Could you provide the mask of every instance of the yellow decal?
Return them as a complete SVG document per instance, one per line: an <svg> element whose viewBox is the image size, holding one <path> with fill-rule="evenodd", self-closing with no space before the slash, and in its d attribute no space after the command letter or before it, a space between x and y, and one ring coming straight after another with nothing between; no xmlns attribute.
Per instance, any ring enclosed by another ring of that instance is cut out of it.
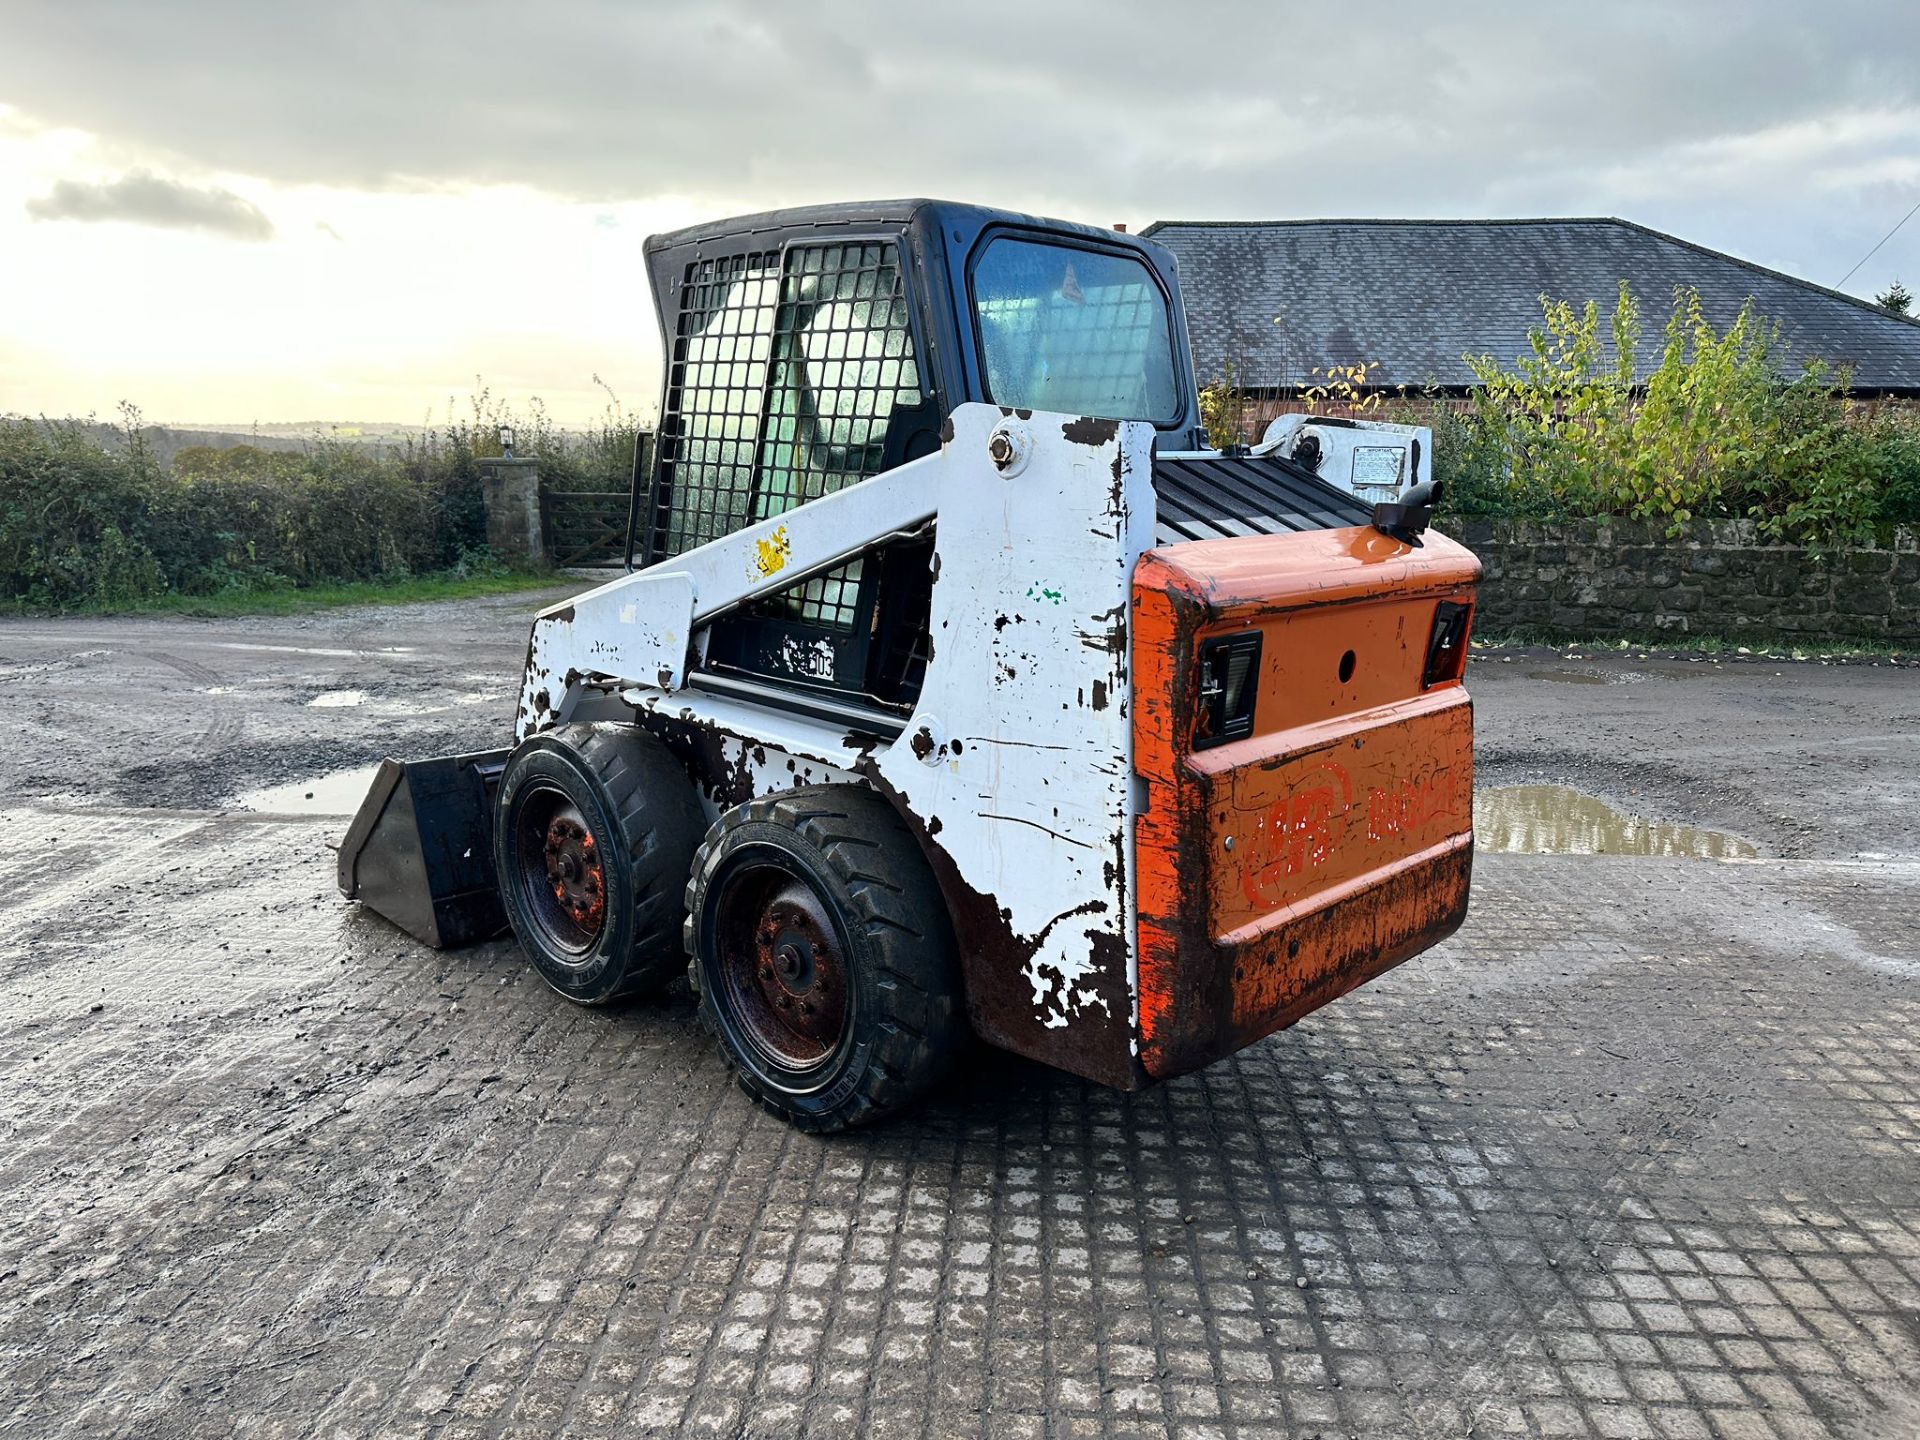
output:
<svg viewBox="0 0 1920 1440"><path fill-rule="evenodd" d="M790 557L790 547L786 527L782 525L776 528L770 537L756 542L755 570L761 578L773 577L785 568Z"/></svg>

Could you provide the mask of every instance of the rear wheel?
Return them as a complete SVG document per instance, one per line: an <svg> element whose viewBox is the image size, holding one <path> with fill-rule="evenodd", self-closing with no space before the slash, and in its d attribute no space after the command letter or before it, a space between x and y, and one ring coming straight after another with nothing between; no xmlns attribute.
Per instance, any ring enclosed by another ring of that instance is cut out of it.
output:
<svg viewBox="0 0 1920 1440"><path fill-rule="evenodd" d="M512 754L495 795L494 851L503 904L513 929L543 978L566 997L588 1005L659 990L679 972L678 944L685 880L706 823L696 793L685 772L655 737L630 725L570 725L527 740Z"/></svg>
<svg viewBox="0 0 1920 1440"><path fill-rule="evenodd" d="M769 1110L805 1130L832 1131L895 1114L918 1100L946 1071L963 1031L954 940L938 886L905 824L882 797L856 786L807 787L750 802L721 817L699 853L687 893L687 945L703 1018L716 1035L743 1088Z"/></svg>

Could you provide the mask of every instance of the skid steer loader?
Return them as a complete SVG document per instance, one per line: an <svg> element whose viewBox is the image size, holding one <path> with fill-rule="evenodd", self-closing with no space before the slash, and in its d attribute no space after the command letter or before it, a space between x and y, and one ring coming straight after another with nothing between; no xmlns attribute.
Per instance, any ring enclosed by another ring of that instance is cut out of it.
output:
<svg viewBox="0 0 1920 1440"><path fill-rule="evenodd" d="M1278 1030L1447 936L1465 916L1471 864L1471 705L1461 683L1479 563L1429 528L1431 485L1371 506L1279 454L1206 450L1173 259L1157 245L1125 234L944 202L906 201L766 213L653 238L645 245L668 367L654 460L635 484L627 574L540 614L533 624L510 749L383 766L339 853L342 890L438 946L511 929L551 986L584 1005L658 990L683 972L745 1091L801 1128L831 1130L900 1111L939 1078L969 1030L995 1045L1122 1089L1191 1071Z"/></svg>

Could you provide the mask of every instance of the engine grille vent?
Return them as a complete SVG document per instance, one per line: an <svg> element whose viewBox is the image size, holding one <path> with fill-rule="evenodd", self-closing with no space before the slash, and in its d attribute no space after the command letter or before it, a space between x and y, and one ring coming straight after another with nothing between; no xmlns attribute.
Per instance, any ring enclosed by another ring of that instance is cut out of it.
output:
<svg viewBox="0 0 1920 1440"><path fill-rule="evenodd" d="M1164 545L1188 541L1289 533L1370 524L1372 507L1296 465L1277 457L1224 458L1156 458L1153 479L1157 502L1156 543Z"/></svg>

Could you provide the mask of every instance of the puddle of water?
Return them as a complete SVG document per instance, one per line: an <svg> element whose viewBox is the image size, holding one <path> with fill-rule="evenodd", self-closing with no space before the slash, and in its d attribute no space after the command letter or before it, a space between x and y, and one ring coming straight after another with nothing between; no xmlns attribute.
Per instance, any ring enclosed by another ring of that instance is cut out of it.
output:
<svg viewBox="0 0 1920 1440"><path fill-rule="evenodd" d="M1749 842L1726 833L1628 815L1585 793L1566 787L1547 785L1521 785L1477 790L1474 800L1475 847L1484 851L1512 853L1598 854L1723 859L1754 859L1759 851Z"/></svg>
<svg viewBox="0 0 1920 1440"><path fill-rule="evenodd" d="M325 691L308 702L309 708L345 708L359 706L367 700L366 692L358 690Z"/></svg>
<svg viewBox="0 0 1920 1440"><path fill-rule="evenodd" d="M238 808L265 813L296 815L334 815L349 816L356 812L367 793L377 769L376 765L344 770L302 781L256 789L242 793L235 802Z"/></svg>
<svg viewBox="0 0 1920 1440"><path fill-rule="evenodd" d="M334 658L350 658L404 656L416 654L418 647L404 646L382 647L374 650L244 642L208 642L212 648L217 648L253 652L297 654L306 654Z"/></svg>
<svg viewBox="0 0 1920 1440"><path fill-rule="evenodd" d="M1528 678L1565 683L1592 685L1604 685L1608 683L1608 678L1605 674L1554 670L1533 670L1526 673Z"/></svg>

